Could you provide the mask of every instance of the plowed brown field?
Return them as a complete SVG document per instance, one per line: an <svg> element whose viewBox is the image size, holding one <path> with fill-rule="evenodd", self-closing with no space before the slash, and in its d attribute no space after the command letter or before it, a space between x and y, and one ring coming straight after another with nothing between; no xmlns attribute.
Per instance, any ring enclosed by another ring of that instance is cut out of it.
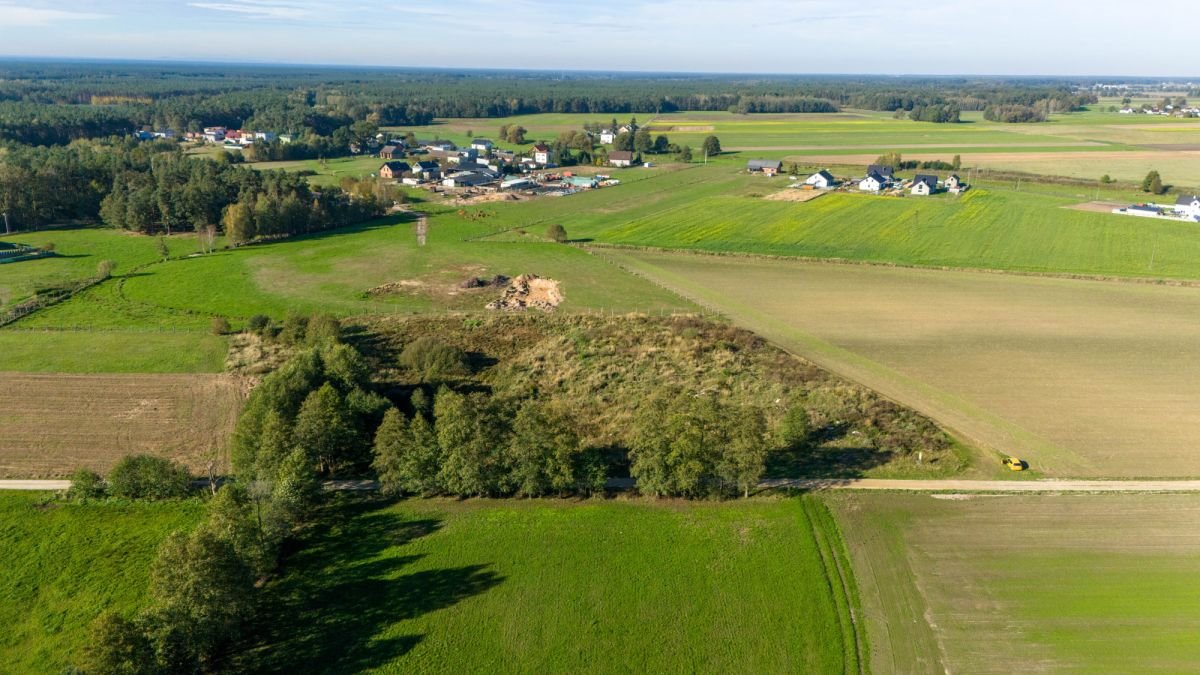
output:
<svg viewBox="0 0 1200 675"><path fill-rule="evenodd" d="M125 454L146 453L164 456L180 461L199 474L204 471L210 460L216 460L217 471L227 470L226 445L249 387L247 380L227 375L188 374L82 375L14 373L0 373L0 478L47 478L64 476L77 467L87 467L103 473Z"/></svg>

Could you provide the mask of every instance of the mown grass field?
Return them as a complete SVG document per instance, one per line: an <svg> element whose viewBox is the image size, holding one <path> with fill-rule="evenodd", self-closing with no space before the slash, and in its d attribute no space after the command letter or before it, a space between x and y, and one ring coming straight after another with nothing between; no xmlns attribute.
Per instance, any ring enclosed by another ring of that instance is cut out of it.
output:
<svg viewBox="0 0 1200 675"><path fill-rule="evenodd" d="M981 457L976 467L999 471L999 453L1014 453L1030 461L1033 475L1084 477L1200 477L1200 416L1194 403L1200 396L1196 335L1200 332L1200 289L1133 283L1088 281L996 274L811 263L769 259L623 251L609 251L604 254L727 314L732 320L797 353L922 412L996 454Z"/></svg>
<svg viewBox="0 0 1200 675"><path fill-rule="evenodd" d="M78 374L107 373L213 373L222 371L227 348L226 338L195 332L156 332L121 330L47 330L3 329L0 333L0 351L4 356L1 368L8 371L73 373Z"/></svg>
<svg viewBox="0 0 1200 675"><path fill-rule="evenodd" d="M48 503L44 494L0 492L0 627L0 661L5 672L20 673L64 672L69 666L78 664L92 619L107 610L133 612L144 604L150 565L162 540L173 531L190 529L199 522L203 509L201 502L76 504Z"/></svg>
<svg viewBox="0 0 1200 675"><path fill-rule="evenodd" d="M837 494L829 498L847 542L862 594L864 614L872 649L871 670L880 673L945 672L1001 673L1022 672L1190 672L1196 669L1200 643L1195 627L1200 618L1200 500L1192 495L1100 495L976 496L965 500L925 495Z"/></svg>
<svg viewBox="0 0 1200 675"><path fill-rule="evenodd" d="M851 579L844 587L836 565L845 565L840 537L824 504L813 498L722 503L503 501L409 501L391 505L349 503L330 514L329 527L313 534L307 547L287 562L288 575L269 590L278 616L251 665L252 670L354 672L859 672L858 650L849 611L856 598Z"/></svg>

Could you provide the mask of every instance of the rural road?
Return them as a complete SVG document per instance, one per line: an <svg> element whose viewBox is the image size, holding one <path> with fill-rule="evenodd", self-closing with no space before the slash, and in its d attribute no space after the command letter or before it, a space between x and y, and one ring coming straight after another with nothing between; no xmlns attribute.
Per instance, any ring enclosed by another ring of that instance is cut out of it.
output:
<svg viewBox="0 0 1200 675"><path fill-rule="evenodd" d="M1055 480L1000 481L951 479L943 480L834 479L807 479L801 480L774 479L761 481L759 489L846 490L880 490L924 492L997 492L1020 493L1055 492L1200 492L1200 480ZM68 489L70 482L66 480L0 480L0 490L52 491ZM324 483L325 490L350 491L372 491L378 489L377 483L369 480L337 480ZM608 486L613 489L628 489L634 486L634 479L611 479Z"/></svg>

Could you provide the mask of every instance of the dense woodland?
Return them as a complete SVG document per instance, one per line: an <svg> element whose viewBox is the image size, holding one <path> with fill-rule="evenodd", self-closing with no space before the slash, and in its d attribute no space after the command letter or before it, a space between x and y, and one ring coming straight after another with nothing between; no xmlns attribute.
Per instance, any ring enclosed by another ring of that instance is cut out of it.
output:
<svg viewBox="0 0 1200 675"><path fill-rule="evenodd" d="M197 131L206 126L243 127L327 137L358 122L401 126L425 124L437 117L473 117L496 118L533 113L652 114L685 110L730 111L742 113L835 112L842 107L913 112L913 119L941 122L957 121L956 111L983 110L995 106L1024 106L1050 112L1068 111L1095 100L1094 94L1080 91L1088 82L1064 80L943 78L884 78L849 76L768 76L580 73L558 74L511 71L448 71L216 65L89 64L0 62L0 140L42 145L127 133L143 128Z"/></svg>

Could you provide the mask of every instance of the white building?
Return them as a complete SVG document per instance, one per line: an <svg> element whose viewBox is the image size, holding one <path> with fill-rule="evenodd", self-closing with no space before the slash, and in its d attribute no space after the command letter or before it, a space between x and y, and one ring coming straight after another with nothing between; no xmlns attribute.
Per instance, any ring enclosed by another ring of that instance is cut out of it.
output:
<svg viewBox="0 0 1200 675"><path fill-rule="evenodd" d="M914 179L911 189L911 194L918 196L928 196L936 192L938 181L937 176L931 175L917 175Z"/></svg>
<svg viewBox="0 0 1200 675"><path fill-rule="evenodd" d="M836 180L832 174L825 170L821 170L808 178L804 183L819 189L827 189L836 185Z"/></svg>
<svg viewBox="0 0 1200 675"><path fill-rule="evenodd" d="M1200 221L1200 196L1196 195L1181 195L1177 200L1174 209L1175 212L1183 217L1195 220Z"/></svg>
<svg viewBox="0 0 1200 675"><path fill-rule="evenodd" d="M536 164L544 166L551 164L551 149L544 144L540 144L533 145L532 152L532 158Z"/></svg>
<svg viewBox="0 0 1200 675"><path fill-rule="evenodd" d="M882 178L876 174L870 174L859 183L859 190L867 192L879 192L885 184Z"/></svg>

